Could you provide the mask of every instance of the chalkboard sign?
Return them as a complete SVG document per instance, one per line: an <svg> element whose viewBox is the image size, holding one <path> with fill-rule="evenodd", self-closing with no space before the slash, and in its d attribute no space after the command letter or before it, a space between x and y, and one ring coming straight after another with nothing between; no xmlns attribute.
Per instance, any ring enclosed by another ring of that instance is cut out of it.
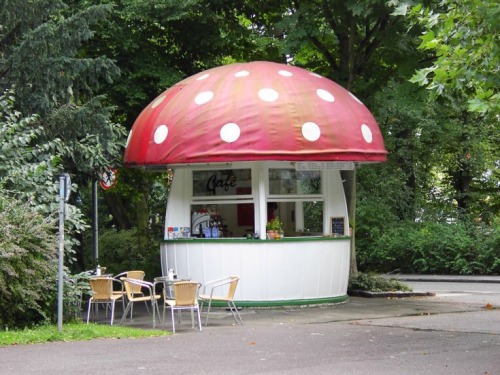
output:
<svg viewBox="0 0 500 375"><path fill-rule="evenodd" d="M342 236L346 235L345 228L345 217L331 217L331 231L333 235L337 235Z"/></svg>

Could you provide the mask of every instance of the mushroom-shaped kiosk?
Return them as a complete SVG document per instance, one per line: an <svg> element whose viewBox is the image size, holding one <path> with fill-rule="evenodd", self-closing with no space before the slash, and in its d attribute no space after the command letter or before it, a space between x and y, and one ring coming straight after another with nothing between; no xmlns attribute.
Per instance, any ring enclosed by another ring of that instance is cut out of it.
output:
<svg viewBox="0 0 500 375"><path fill-rule="evenodd" d="M384 162L387 154L378 125L368 109L352 94L331 80L298 67L270 62L257 61L248 63L236 63L207 70L187 78L165 91L146 107L134 123L127 142L124 161L126 166L173 169L173 177L165 218L165 240L161 243L160 256L163 275L170 269L203 283L236 274L241 278L234 300L238 306L270 306L340 302L347 299L350 247L347 205L340 170L354 169L355 163ZM268 229L279 229L278 235Z"/></svg>

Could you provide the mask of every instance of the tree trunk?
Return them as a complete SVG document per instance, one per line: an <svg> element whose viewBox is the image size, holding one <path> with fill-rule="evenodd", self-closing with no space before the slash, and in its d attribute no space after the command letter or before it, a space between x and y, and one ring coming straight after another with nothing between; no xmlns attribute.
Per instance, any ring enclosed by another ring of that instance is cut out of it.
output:
<svg viewBox="0 0 500 375"><path fill-rule="evenodd" d="M149 207L147 199L148 193L147 189L143 189L139 199L136 203L137 229L137 251L143 253L147 252L149 249L149 216Z"/></svg>
<svg viewBox="0 0 500 375"><path fill-rule="evenodd" d="M122 197L118 195L113 192L104 192L104 199L108 208L110 212L113 217L113 220L116 225L118 230L129 229L134 226L132 219L129 213L123 204Z"/></svg>

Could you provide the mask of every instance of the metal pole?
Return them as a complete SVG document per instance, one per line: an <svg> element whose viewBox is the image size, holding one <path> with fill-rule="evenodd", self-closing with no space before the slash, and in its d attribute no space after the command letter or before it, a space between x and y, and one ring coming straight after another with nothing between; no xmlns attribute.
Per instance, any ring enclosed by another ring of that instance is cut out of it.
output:
<svg viewBox="0 0 500 375"><path fill-rule="evenodd" d="M63 310L63 270L64 248L64 221L65 195L66 195L65 188L66 177L63 173L59 177L60 188L59 189L59 243L58 282L58 330L62 332Z"/></svg>
<svg viewBox="0 0 500 375"><path fill-rule="evenodd" d="M93 230L93 266L97 265L99 255L98 248L98 203L97 198L98 192L98 180L94 178L92 187L93 213L93 218L92 222Z"/></svg>

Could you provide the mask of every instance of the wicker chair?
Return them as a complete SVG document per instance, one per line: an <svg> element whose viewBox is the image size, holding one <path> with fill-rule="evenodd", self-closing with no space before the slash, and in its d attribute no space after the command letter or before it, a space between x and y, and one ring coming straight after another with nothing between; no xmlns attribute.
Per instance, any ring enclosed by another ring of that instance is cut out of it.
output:
<svg viewBox="0 0 500 375"><path fill-rule="evenodd" d="M239 277L235 276L224 278L207 282L204 287L203 292L199 297L201 304L201 308L203 308L204 303L208 301L208 307L206 319L206 325L208 325L209 316L211 308L213 302L219 302L226 303L236 322L243 325L243 321L233 300L235 294L239 279ZM214 291L217 289L227 290L227 294L223 295L214 295ZM211 291L207 294L206 292L208 288Z"/></svg>
<svg viewBox="0 0 500 375"><path fill-rule="evenodd" d="M139 280L144 280L145 272L140 270L129 271L123 272L113 277L123 283L123 279L127 278ZM130 286L132 290L132 294L135 296L145 296L140 285L134 284ZM126 297L126 292L124 287L122 284L122 289L121 293ZM146 300L145 305L148 312L149 313L148 305ZM125 310L125 298L123 302ZM132 317L132 311L131 313L131 319Z"/></svg>
<svg viewBox="0 0 500 375"><path fill-rule="evenodd" d="M197 318L199 331L202 331L200 311L198 301L198 292L201 285L194 281L181 281L173 284L173 288L174 294L173 299L165 299L163 314L163 321L165 321L165 309L170 308L171 312L172 330L175 334L175 324L174 311L179 311L179 324L180 322L180 312L183 310L187 310L191 311L192 327L194 327L194 320L193 313L197 312Z"/></svg>
<svg viewBox="0 0 500 375"><path fill-rule="evenodd" d="M154 284L146 281L129 278L121 278L125 289L128 302L120 323L124 322L127 316L129 311L132 320L133 306L135 302L146 302L146 306L149 301L152 307L153 313L153 329L156 325L155 313L158 312L158 316L160 316L157 301L162 297L154 292ZM140 293L137 293L137 287L141 288L140 289ZM142 291L147 290L147 295ZM149 308L148 313L149 315Z"/></svg>
<svg viewBox="0 0 500 375"><path fill-rule="evenodd" d="M106 304L106 306L110 305L111 309L111 317L110 324L112 325L114 320L115 302L124 296L121 294L115 294L113 291L113 285L114 279L107 277L96 277L89 280L90 288L91 286L92 295L88 302L87 325L90 317L91 305ZM97 308L95 310L97 313ZM107 314L107 307L106 312Z"/></svg>

